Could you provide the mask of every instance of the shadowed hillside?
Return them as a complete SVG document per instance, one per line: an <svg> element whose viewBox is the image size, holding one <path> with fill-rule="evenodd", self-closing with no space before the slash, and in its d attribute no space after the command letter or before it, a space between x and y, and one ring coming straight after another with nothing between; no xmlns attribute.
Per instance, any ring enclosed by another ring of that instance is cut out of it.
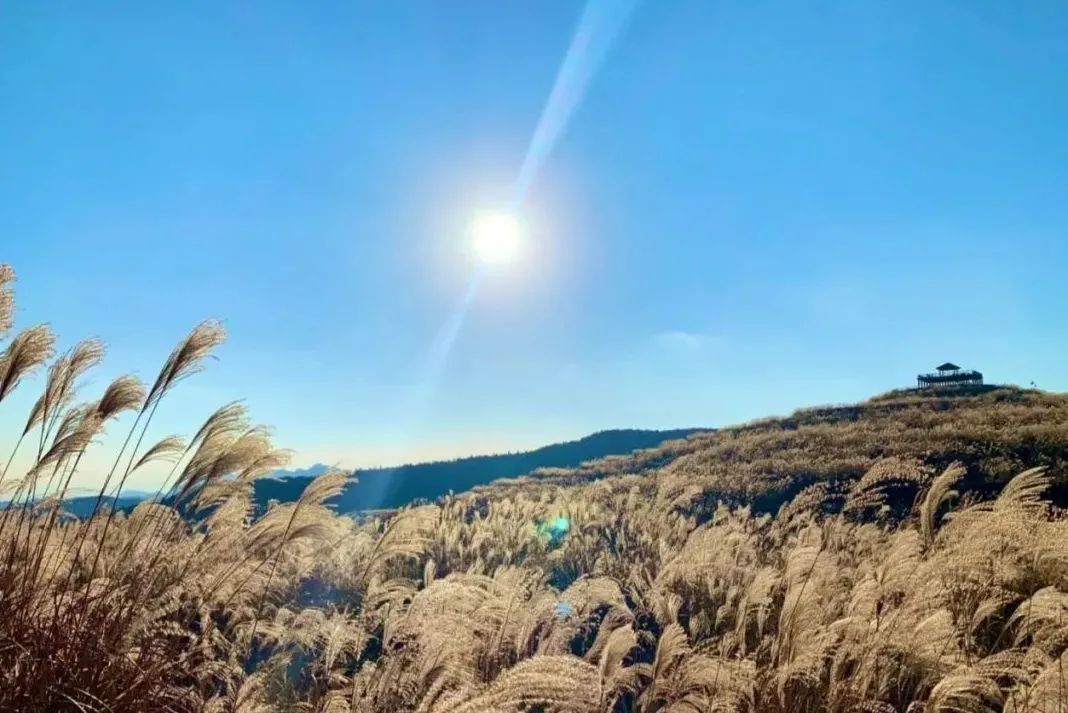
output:
<svg viewBox="0 0 1068 713"><path fill-rule="evenodd" d="M658 446L665 441L683 438L699 430L695 429L658 430L618 429L599 432L574 441L553 444L526 452L468 457L453 460L360 470L358 474L359 483L348 486L331 504L336 504L339 512L353 512L372 509L394 508L419 500L431 500L452 492L462 492L497 479L521 475L543 468L578 466L586 461ZM309 475L257 481L255 491L257 505L264 507L270 499L287 502L296 500L314 477ZM317 475L329 469L324 466L309 468Z"/></svg>

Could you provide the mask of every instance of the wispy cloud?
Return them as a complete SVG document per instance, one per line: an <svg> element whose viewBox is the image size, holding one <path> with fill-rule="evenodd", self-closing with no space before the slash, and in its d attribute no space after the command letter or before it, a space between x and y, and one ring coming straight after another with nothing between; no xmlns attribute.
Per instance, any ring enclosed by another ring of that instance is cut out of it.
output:
<svg viewBox="0 0 1068 713"><path fill-rule="evenodd" d="M724 344L723 338L715 335L699 332L680 330L667 330L655 334L652 338L653 345L661 349L689 353L719 350Z"/></svg>

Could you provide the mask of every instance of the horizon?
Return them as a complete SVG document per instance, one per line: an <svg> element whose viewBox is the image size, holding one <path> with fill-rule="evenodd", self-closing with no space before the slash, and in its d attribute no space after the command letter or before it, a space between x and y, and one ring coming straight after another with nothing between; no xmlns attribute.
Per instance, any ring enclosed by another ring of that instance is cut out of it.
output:
<svg viewBox="0 0 1068 713"><path fill-rule="evenodd" d="M458 450L454 455L445 455L417 461L343 466L345 470L358 471L362 470L381 471L459 460L495 457L528 453L550 446L577 442L602 433L633 430L655 432L690 431L697 432L709 432L741 427L768 419L786 418L796 413L812 409L847 407L866 403L874 399L898 392L912 392L918 395L925 395L925 390L910 386L900 386L875 393L854 401L810 403L798 405L779 411L766 413L747 419L714 425L667 426L659 428L633 428L628 426L610 427L570 437L566 436L556 441L531 443L506 450L467 452ZM1014 383L996 383L985 381L984 386L991 389L1014 389L1053 394L1064 394L1068 392L1046 389L1040 387ZM296 466L292 464L279 471L289 473L314 469L318 467L332 467L330 463L319 461Z"/></svg>
<svg viewBox="0 0 1068 713"><path fill-rule="evenodd" d="M677 438L686 439L695 434L709 434L721 431L752 426L763 427L768 423L790 418L811 411L825 409L849 409L892 394L923 396L939 399L947 398L947 388L932 388L904 387L878 393L856 402L811 404L799 406L784 412L767 414L745 421L714 426L655 429L609 428L574 438L507 451L464 453L457 455L403 463L362 465L343 467L333 464L317 462L298 467L293 464L280 468L263 477L268 480L302 479L310 481L336 468L354 477L371 472L380 475L412 468L446 465L467 460L492 459L529 455L547 448L576 444L602 434L629 431L652 433L665 436L652 449ZM956 396L967 398L1003 389L1066 396L1066 393L1008 383L994 383L986 382L978 387L963 387ZM158 492L153 488L131 488L122 489L121 499L136 502L157 496ZM72 489L68 500L96 500L97 492L92 487ZM610 450L590 460L597 461L644 450L640 447L627 450ZM689 431L684 437L670 435L678 431ZM0 505L9 502L0 498ZM510 477L530 474L523 472ZM108 497L116 497L112 491ZM359 486L358 478L353 484Z"/></svg>
<svg viewBox="0 0 1068 713"><path fill-rule="evenodd" d="M834 8L794 2L771 13L744 3L597 1L532 8L479 2L443 11L434 3L324 8L269 3L234 9L196 1L173 9L10 3L0 30L0 129L9 140L0 171L0 258L18 272L16 327L51 321L63 347L95 335L111 345L104 367L84 385L87 396L124 371L150 381L175 342L201 319L218 315L231 333L217 360L169 396L150 434L191 433L216 406L240 398L294 455L290 469L323 462L354 468L528 449L612 428L721 427L809 406L856 402L901 386L948 358L995 381L1068 392L1061 363L1068 346L1068 288L1061 277L1068 264L1068 136L1067 8L1052 2L1013 9L959 2ZM519 217L523 246L508 264L472 264L468 236L478 215L505 208ZM38 375L0 407L0 448L13 441L43 381ZM94 451L86 458L85 487L109 463ZM151 487L148 474L129 486Z"/></svg>

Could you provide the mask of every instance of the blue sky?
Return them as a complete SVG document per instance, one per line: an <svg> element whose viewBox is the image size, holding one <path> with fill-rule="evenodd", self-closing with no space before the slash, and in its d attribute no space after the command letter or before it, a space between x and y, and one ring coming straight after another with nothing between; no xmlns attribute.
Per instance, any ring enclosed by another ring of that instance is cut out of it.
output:
<svg viewBox="0 0 1068 713"><path fill-rule="evenodd" d="M132 369L150 379L175 340L203 317L222 317L232 336L208 371L183 385L160 413L160 431L189 430L218 403L245 397L256 419L273 425L300 465L316 461L366 465L532 446L609 427L721 425L811 404L852 401L911 382L915 374L947 359L983 370L990 379L1066 391L1068 222L1068 7L1061 2L642 2L622 30L532 184L525 210L529 258L489 276L476 295L445 365L428 367L436 337L472 278L463 243L471 215L508 197L584 5L578 2L387 2L383 3L5 3L0 14L0 257L19 271L19 324L50 320L65 342L98 334L112 346L107 366L86 388L99 389L107 376ZM6 403L0 426L23 420Z"/></svg>

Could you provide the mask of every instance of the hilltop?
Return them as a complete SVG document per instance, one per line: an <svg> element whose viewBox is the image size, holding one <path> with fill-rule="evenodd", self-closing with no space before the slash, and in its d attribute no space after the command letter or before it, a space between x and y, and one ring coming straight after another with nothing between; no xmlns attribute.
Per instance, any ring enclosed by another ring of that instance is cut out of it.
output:
<svg viewBox="0 0 1068 713"><path fill-rule="evenodd" d="M804 488L821 483L833 495L860 478L878 461L893 458L936 472L958 461L967 469L962 482L975 497L991 495L1018 471L1046 465L1056 478L1050 495L1058 502L1068 503L1068 395L1009 387L988 385L970 388L891 391L857 404L818 406L720 429L612 430L526 452L364 470L333 502L339 512L386 509L467 493L486 498L506 497L510 490L576 486L623 475L645 476L681 509L708 516L720 503L749 507L755 512L774 512ZM299 476L256 481L256 502L263 507L269 500L294 501L315 476ZM313 467L308 472L318 474L326 469Z"/></svg>
<svg viewBox="0 0 1068 713"><path fill-rule="evenodd" d="M720 503L751 507L754 512L773 512L804 488L817 484L838 490L859 479L877 462L893 457L936 472L958 461L966 468L964 483L975 496L989 496L1022 469L1047 466L1055 476L1054 497L1065 500L1068 462L1068 395L1004 386L987 386L970 389L892 391L858 404L814 407L691 436L626 456L612 456L571 469L549 469L473 490L484 497L504 497L510 489L581 485L621 475L643 475L654 484L660 495L682 510L708 516Z"/></svg>

